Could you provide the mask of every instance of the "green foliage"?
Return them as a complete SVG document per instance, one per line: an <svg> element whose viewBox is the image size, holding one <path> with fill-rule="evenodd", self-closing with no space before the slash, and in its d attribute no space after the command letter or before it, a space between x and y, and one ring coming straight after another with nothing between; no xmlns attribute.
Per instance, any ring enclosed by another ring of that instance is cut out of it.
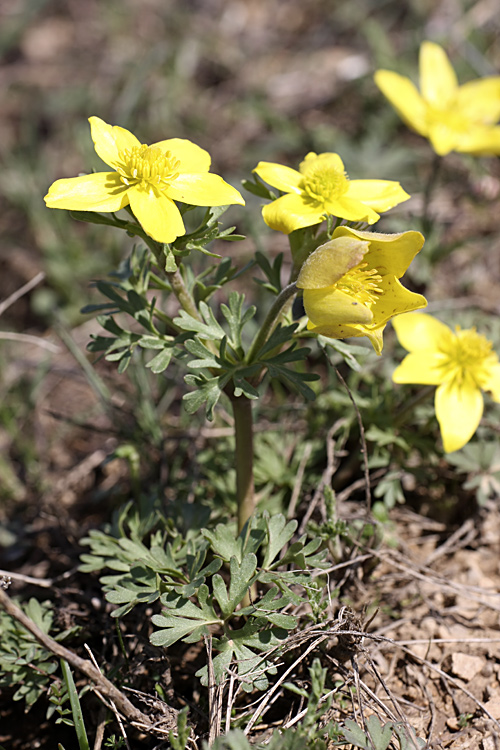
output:
<svg viewBox="0 0 500 750"><path fill-rule="evenodd" d="M365 750L387 750L391 742L398 742L399 750L418 750L426 745L425 740L416 737L415 733L411 728L401 723L396 723L388 722L382 726L379 718L375 715L370 715L366 721L366 732L355 722L351 720L346 720L345 726L341 731L345 740L355 747Z"/></svg>
<svg viewBox="0 0 500 750"><path fill-rule="evenodd" d="M217 683L223 680L230 665L235 661L244 690L265 689L268 683L266 673L276 672L271 660L261 653L273 651L275 657L288 632L298 624L296 618L281 611L307 599L307 592L298 595L296 585L312 583L309 571L325 566L326 550L320 550L320 539L308 541L305 535L292 543L297 521L288 521L281 515L254 517L237 537L228 524L219 524L214 530L202 529L203 538L186 539L179 533L167 541L169 535L165 527L150 533L146 544L144 537L152 527L152 522L140 525L135 517L127 524L127 510L121 514L114 533L93 530L82 543L90 548L90 554L83 554L81 569L87 572L108 568L116 572L100 578L108 602L118 605L112 616L121 618L138 605L161 600L162 614L154 614L151 621L158 628L151 636L152 645L169 648L179 640L192 643L209 636L215 628L221 635L213 638L213 650L218 652L212 663ZM247 604L247 595L252 586L260 583L266 587L260 598ZM198 671L203 684L207 684L207 666ZM225 564L224 574L218 573Z"/></svg>
<svg viewBox="0 0 500 750"><path fill-rule="evenodd" d="M455 467L459 473L468 475L463 485L464 490L474 490L479 504L484 505L489 499L498 497L500 493L500 447L497 441L468 443L462 450L447 455L447 461Z"/></svg>
<svg viewBox="0 0 500 750"><path fill-rule="evenodd" d="M85 727L79 696L76 688L71 670L66 661L61 660L61 667L66 688L69 697L74 725L79 747L79 750L90 750L89 744Z"/></svg>
<svg viewBox="0 0 500 750"><path fill-rule="evenodd" d="M54 680L53 676L57 669L57 661L52 654L44 649L31 633L2 610L0 610L0 688L16 688L12 697L14 701L25 700L26 711L48 690ZM25 614L44 632L60 642L77 630L70 629L54 634L53 622L54 616L49 602L40 603L32 597L23 607Z"/></svg>
<svg viewBox="0 0 500 750"><path fill-rule="evenodd" d="M169 733L169 741L172 750L185 750L188 743L190 732L187 722L189 709L186 707L180 711L177 716L177 732L176 736L171 730Z"/></svg>

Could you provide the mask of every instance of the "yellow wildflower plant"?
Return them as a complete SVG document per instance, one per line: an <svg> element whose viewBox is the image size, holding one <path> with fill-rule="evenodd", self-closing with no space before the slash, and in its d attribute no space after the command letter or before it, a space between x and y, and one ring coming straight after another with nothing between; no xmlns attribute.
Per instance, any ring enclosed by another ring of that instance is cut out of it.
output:
<svg viewBox="0 0 500 750"><path fill-rule="evenodd" d="M435 406L445 452L453 452L463 447L475 433L482 417L484 405L482 391L490 392L494 401L500 403L500 364L498 356L492 349L492 343L485 336L478 333L475 328L461 329L458 325L453 332L447 325L427 314L410 314L400 316L393 321L397 336L402 346L410 352L392 374L395 383L436 385Z"/></svg>
<svg viewBox="0 0 500 750"><path fill-rule="evenodd" d="M350 221L373 224L380 218L379 214L392 208L410 197L403 189L398 182L375 179L350 180L345 172L344 165L339 155L335 153L324 153L318 154L310 152L301 163L298 171L286 166L274 163L261 161L253 171L264 181L286 194L264 206L262 213L265 223L272 229L288 234L298 229L308 227L320 223L329 215Z"/></svg>
<svg viewBox="0 0 500 750"><path fill-rule="evenodd" d="M377 354L381 353L383 345L383 331L388 321L395 316L424 307L428 304L423 296L412 292L403 287L399 280L423 245L424 239L420 232L412 231L395 234L385 234L356 230L342 225L335 230L330 241L319 247L310 255L303 265L297 280L297 287L303 290L303 299L305 311L309 319L307 328L318 334L336 339L351 337L368 337Z"/></svg>
<svg viewBox="0 0 500 750"><path fill-rule="evenodd" d="M485 77L459 86L455 72L443 48L435 43L427 41L420 46L419 65L420 92L410 79L392 71L381 69L376 72L374 78L376 84L408 126L429 140L435 152L442 156L454 151L476 155L489 154L500 154L500 128L497 124L500 118L500 76Z"/></svg>
<svg viewBox="0 0 500 750"><path fill-rule="evenodd" d="M211 160L208 152L186 139L173 138L148 145L143 144L131 133L122 127L109 125L96 116L89 120L96 153L115 171L95 173L67 179L61 179L52 184L44 200L48 207L71 210L106 212L115 212L129 205L145 232L155 240L162 243L168 243L185 234L183 219L175 201L197 206L219 206L245 203L238 191L217 175L209 172Z"/></svg>

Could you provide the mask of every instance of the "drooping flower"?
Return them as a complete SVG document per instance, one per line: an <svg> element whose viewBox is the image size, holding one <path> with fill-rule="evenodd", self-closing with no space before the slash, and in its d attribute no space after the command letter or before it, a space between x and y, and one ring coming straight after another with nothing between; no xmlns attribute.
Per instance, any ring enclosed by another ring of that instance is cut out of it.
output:
<svg viewBox="0 0 500 750"><path fill-rule="evenodd" d="M409 78L388 70L379 70L374 74L376 84L408 126L429 140L435 152L442 156L454 151L474 154L500 154L500 126L496 124L500 118L500 76L482 78L459 86L455 72L444 50L438 44L426 41L421 44L419 57L420 93Z"/></svg>
<svg viewBox="0 0 500 750"><path fill-rule="evenodd" d="M439 423L445 452L452 452L460 449L470 440L479 425L483 412L483 391L490 392L493 400L500 403L500 364L498 356L492 349L492 343L485 336L478 333L475 328L461 329L458 325L453 332L447 325L427 314L401 315L392 322L402 346L410 352L396 369L393 375L393 381L399 383L437 385L435 400L436 415Z"/></svg>
<svg viewBox="0 0 500 750"><path fill-rule="evenodd" d="M403 189L398 182L374 179L350 180L346 174L343 163L339 155L335 153L324 153L317 155L311 151L300 164L298 171L283 165L261 161L253 171L263 180L286 194L278 198L262 208L263 218L267 225L276 230L288 234L298 229L321 223L329 215L355 222L375 223L380 218L379 213L387 211L410 197Z"/></svg>
<svg viewBox="0 0 500 750"><path fill-rule="evenodd" d="M383 345L383 330L391 317L427 306L426 299L421 295L412 292L403 287L399 280L423 245L424 239L420 232L410 231L398 234L385 234L356 230L342 225L333 232L332 240L317 248L304 263L297 280L297 287L303 289L303 302L308 319L308 329L324 336L339 339L350 337L368 337L377 354L381 353Z"/></svg>
<svg viewBox="0 0 500 750"><path fill-rule="evenodd" d="M72 210L107 212L115 212L129 205L146 233L158 242L168 243L185 234L183 219L175 201L197 206L218 206L245 203L240 193L216 174L209 173L211 159L208 152L186 139L173 138L149 145L141 144L135 136L124 128L109 125L96 116L89 119L96 153L115 171L95 173L68 179L61 179L52 184L44 200L48 207Z"/></svg>

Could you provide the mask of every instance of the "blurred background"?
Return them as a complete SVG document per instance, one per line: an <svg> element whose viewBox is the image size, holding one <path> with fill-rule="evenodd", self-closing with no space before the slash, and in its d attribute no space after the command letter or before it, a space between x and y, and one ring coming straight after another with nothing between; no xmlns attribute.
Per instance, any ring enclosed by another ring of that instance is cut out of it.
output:
<svg viewBox="0 0 500 750"><path fill-rule="evenodd" d="M446 48L461 82L500 72L500 19L497 0L355 0L233 0L11 0L0 5L0 237L0 300L4 300L41 271L45 279L2 313L0 331L50 337L55 326L67 333L77 350L83 352L96 323L80 313L81 306L95 299L90 280L105 276L125 255L122 233L73 221L66 212L47 209L42 199L52 181L102 167L92 145L87 118L92 114L130 129L145 143L171 137L189 138L211 152L214 170L237 187L260 159L296 166L308 151L340 152L350 178L373 177L399 180L413 198L380 221L379 230L419 229L422 194L433 161L427 141L407 129L373 84L373 71L383 66L418 79L418 47L424 39L436 40ZM22 340L0 341L0 496L21 498L48 485L46 479L87 456L103 439L77 430L68 443L69 420L95 406L96 398L80 368L60 344L60 355ZM450 300L461 309L473 305L497 315L500 268L498 205L500 171L497 159L474 159L451 154L446 160L441 183L431 207L440 231L426 242L427 254L412 272L414 288L425 291L430 300ZM256 246L272 254L287 247L286 237L270 233L261 220L258 199L248 196L249 211L232 208L228 216L249 239L244 243L226 244L221 252L248 256Z"/></svg>

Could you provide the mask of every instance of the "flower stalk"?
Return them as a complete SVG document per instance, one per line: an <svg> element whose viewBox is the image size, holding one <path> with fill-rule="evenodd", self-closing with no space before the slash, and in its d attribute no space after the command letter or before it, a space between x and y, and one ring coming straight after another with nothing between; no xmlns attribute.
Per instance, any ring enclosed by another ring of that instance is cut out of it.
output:
<svg viewBox="0 0 500 750"><path fill-rule="evenodd" d="M234 420L235 446L236 486L236 495L238 508L237 513L238 519L238 534L242 529L255 510L253 459L254 452L253 439L253 424L252 401L244 396L232 397L232 404Z"/></svg>

